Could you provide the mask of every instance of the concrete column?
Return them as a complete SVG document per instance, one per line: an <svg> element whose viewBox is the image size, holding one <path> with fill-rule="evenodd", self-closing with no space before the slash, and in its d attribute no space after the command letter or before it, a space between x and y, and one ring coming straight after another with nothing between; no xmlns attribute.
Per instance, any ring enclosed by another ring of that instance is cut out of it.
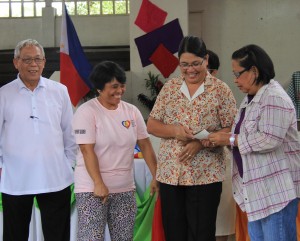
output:
<svg viewBox="0 0 300 241"><path fill-rule="evenodd" d="M52 7L51 6L51 2L48 0L46 2L46 7L42 9L42 26L43 42L42 42L44 47L55 47L55 21L56 9Z"/></svg>

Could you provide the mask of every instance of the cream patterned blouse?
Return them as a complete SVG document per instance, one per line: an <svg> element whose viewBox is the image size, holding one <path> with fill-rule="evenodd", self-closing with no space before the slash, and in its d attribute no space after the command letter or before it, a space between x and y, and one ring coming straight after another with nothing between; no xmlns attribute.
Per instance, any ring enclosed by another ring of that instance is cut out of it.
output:
<svg viewBox="0 0 300 241"><path fill-rule="evenodd" d="M172 79L165 83L150 114L151 117L166 124L180 124L188 127L192 130L194 134L204 129L210 132L219 130L232 125L236 112L236 102L232 93L227 84L207 73L204 83L198 89L194 95L190 97L185 83L182 77ZM209 148L202 149L191 161L179 163L178 156L183 147L175 138L162 138L158 155L157 180L160 182L173 185L199 185L222 181L224 181L226 157L223 147Z"/></svg>

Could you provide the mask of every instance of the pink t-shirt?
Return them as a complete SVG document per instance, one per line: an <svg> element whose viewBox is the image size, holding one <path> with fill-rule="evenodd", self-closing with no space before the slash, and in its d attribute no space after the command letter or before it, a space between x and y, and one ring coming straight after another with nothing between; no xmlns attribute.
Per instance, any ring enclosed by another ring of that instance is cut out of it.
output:
<svg viewBox="0 0 300 241"><path fill-rule="evenodd" d="M129 191L135 189L133 174L134 148L136 144L137 140L149 137L144 120L139 110L134 106L121 100L117 110L109 110L102 106L96 97L80 106L76 112L73 119L73 131L74 129L77 144L90 144L95 143L94 149L98 159L101 176L110 193L115 193ZM94 183L86 169L84 160L80 149L77 155L77 163L75 169L75 193L86 192L94 192Z"/></svg>

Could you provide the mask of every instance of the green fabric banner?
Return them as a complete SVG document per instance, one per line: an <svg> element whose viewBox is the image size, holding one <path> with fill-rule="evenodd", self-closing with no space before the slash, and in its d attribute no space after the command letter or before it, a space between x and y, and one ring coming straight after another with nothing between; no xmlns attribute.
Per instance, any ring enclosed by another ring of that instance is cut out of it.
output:
<svg viewBox="0 0 300 241"><path fill-rule="evenodd" d="M155 202L157 194L151 196L150 193L150 188L149 186L145 192L144 192L143 196L140 197L136 191L137 211L137 212L134 229L134 241L151 241L152 231L152 223L154 211Z"/></svg>

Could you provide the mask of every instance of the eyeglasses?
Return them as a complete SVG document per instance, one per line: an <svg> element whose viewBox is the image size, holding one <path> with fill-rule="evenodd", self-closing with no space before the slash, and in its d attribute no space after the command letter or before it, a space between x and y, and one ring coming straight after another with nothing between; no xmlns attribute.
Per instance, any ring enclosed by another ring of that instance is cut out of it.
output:
<svg viewBox="0 0 300 241"><path fill-rule="evenodd" d="M45 58L37 58L39 57L35 58L24 58L18 57L18 59L21 59L23 63L27 64L31 64L33 61L37 64L42 64L44 62Z"/></svg>
<svg viewBox="0 0 300 241"><path fill-rule="evenodd" d="M180 63L179 66L184 70L186 70L190 67L196 68L202 65L205 59L205 57L201 62L197 61L191 63L191 64L184 62Z"/></svg>
<svg viewBox="0 0 300 241"><path fill-rule="evenodd" d="M248 70L247 68L239 72L234 72L233 70L233 74L237 80L244 72L245 72L249 70L249 68Z"/></svg>

